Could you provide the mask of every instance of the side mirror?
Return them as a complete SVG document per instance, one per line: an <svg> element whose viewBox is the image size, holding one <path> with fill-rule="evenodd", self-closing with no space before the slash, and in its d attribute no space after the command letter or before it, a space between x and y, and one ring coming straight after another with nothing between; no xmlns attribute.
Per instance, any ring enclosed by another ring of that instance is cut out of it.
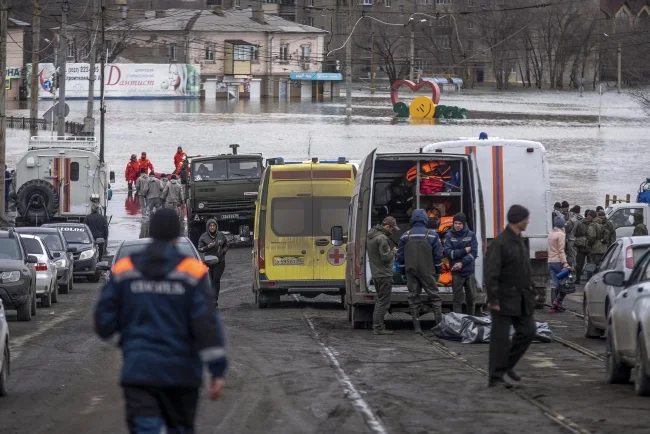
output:
<svg viewBox="0 0 650 434"><path fill-rule="evenodd" d="M52 255L55 258L60 258L62 256L61 252L53 252Z"/></svg>
<svg viewBox="0 0 650 434"><path fill-rule="evenodd" d="M344 240L343 229L341 226L333 226L331 229L330 238L331 236L331 244L335 246L340 246L344 244Z"/></svg>
<svg viewBox="0 0 650 434"><path fill-rule="evenodd" d="M109 174L109 182L111 183L115 183L115 173L114 171L110 171Z"/></svg>
<svg viewBox="0 0 650 434"><path fill-rule="evenodd" d="M103 238L98 238L95 240L95 244L100 245L106 244L105 243L105 239Z"/></svg>
<svg viewBox="0 0 650 434"><path fill-rule="evenodd" d="M68 253L75 253L77 252L77 248L75 247L68 247L67 250Z"/></svg>
<svg viewBox="0 0 650 434"><path fill-rule="evenodd" d="M96 269L102 271L110 271L111 267L109 263L105 261L101 261L96 264Z"/></svg>
<svg viewBox="0 0 650 434"><path fill-rule="evenodd" d="M611 286L618 287L623 287L625 282L624 281L624 273L617 271L612 271L604 274L603 279L604 283Z"/></svg>
<svg viewBox="0 0 650 434"><path fill-rule="evenodd" d="M27 258L27 263L32 264L36 264L38 263L38 259L37 257L32 255L28 255Z"/></svg>

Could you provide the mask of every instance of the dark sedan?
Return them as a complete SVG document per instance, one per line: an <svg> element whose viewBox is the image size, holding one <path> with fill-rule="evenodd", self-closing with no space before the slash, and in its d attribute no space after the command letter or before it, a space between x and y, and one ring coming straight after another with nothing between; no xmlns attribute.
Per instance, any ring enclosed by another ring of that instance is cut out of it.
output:
<svg viewBox="0 0 650 434"><path fill-rule="evenodd" d="M76 248L69 246L62 232L57 228L35 227L23 227L14 229L20 234L25 234L39 236L43 241L54 257L57 268L57 282L59 286L59 293L64 294L70 292L73 288L74 253L76 253Z"/></svg>
<svg viewBox="0 0 650 434"><path fill-rule="evenodd" d="M96 247L106 241L100 238L95 241L88 226L82 223L51 223L41 226L43 227L56 228L60 229L65 239L70 247L75 247L73 273L74 277L87 277L89 281L94 283L99 282L101 276L101 272L96 266L99 261L99 249Z"/></svg>

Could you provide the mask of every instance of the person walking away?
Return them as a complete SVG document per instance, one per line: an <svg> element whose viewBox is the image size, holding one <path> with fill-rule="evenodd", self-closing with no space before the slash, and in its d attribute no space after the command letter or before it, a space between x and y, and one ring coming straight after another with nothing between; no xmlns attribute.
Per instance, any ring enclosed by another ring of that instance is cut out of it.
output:
<svg viewBox="0 0 650 434"><path fill-rule="evenodd" d="M148 208L148 213L151 215L158 210L162 208L162 184L160 180L153 174L148 178L147 204Z"/></svg>
<svg viewBox="0 0 650 434"><path fill-rule="evenodd" d="M165 184L162 195L163 199L165 202L165 208L174 209L179 213L179 216L182 215L180 207L184 202L184 197L183 192L182 185L178 183L177 176L172 174L170 181Z"/></svg>
<svg viewBox="0 0 650 434"><path fill-rule="evenodd" d="M633 215L635 228L633 233L632 236L647 236L648 234L648 230L644 222L643 214L640 213L636 213Z"/></svg>
<svg viewBox="0 0 650 434"><path fill-rule="evenodd" d="M148 192L149 180L147 175L145 169L140 169L140 176L137 180L135 184L137 197L139 197L142 209L142 214L145 215L147 214L147 203L146 199Z"/></svg>
<svg viewBox="0 0 650 434"><path fill-rule="evenodd" d="M442 271L442 262L443 252L440 240L436 232L428 228L429 218L424 209L415 209L410 220L411 228L400 237L397 253L397 259L401 273L406 275L406 281L409 292L409 305L415 333L422 334L419 318L422 305L421 296L422 289L428 295L433 304L434 313L437 325L442 321L442 300L438 292L437 277Z"/></svg>
<svg viewBox="0 0 650 434"><path fill-rule="evenodd" d="M605 211L601 209L597 214L601 225L603 229L603 241L608 249L616 241L616 233L612 222L607 220Z"/></svg>
<svg viewBox="0 0 650 434"><path fill-rule="evenodd" d="M591 211L590 216L592 220L591 224L588 228L587 233L587 241L589 245L590 253L589 262L597 265L600 264L602 258L607 249L606 241L604 241L603 228L597 216L597 211Z"/></svg>
<svg viewBox="0 0 650 434"><path fill-rule="evenodd" d="M139 167L139 163L138 163L136 154L132 154L130 160L127 164L125 171L125 178L128 185L128 191L132 191L133 185L137 180L140 173Z"/></svg>
<svg viewBox="0 0 650 434"><path fill-rule="evenodd" d="M444 253L450 261L452 276L453 304L453 312L458 313L462 313L463 294L464 294L468 315L475 315L475 291L474 280L475 260L478 255L478 243L475 234L467 226L467 219L464 213L459 213L454 216L453 227L445 236L444 249Z"/></svg>
<svg viewBox="0 0 650 434"><path fill-rule="evenodd" d="M576 255L577 253L575 243L575 231L579 222L581 221L583 217L580 213L580 206L576 205L570 209L569 219L566 221L565 228L565 232L567 241L566 245L565 250L567 261L571 267L575 269L576 265Z"/></svg>
<svg viewBox="0 0 650 434"><path fill-rule="evenodd" d="M590 245L587 238L587 233L592 223L593 218L591 215L591 210L587 210L583 219L578 221L575 230L576 263L576 284L580 284L584 267L591 254Z"/></svg>
<svg viewBox="0 0 650 434"><path fill-rule="evenodd" d="M94 312L95 331L101 339L117 341L124 355L120 382L125 400L126 416L129 432L135 434L159 432L192 433L205 365L210 373L208 395L211 400L216 400L222 392L227 365L224 334L218 313L212 307L212 296L206 267L198 260L182 255L175 244L181 233L180 224L173 210L161 210L151 219L150 234L153 240L146 250L121 259L113 266L110 279L103 288Z"/></svg>
<svg viewBox="0 0 650 434"><path fill-rule="evenodd" d="M105 243L98 245L99 259L101 262L105 251L105 247L108 240L109 231L108 226L108 222L105 217L99 211L99 205L95 203L92 203L91 208L91 213L85 217L83 223L87 225L91 232L95 240L103 238Z"/></svg>
<svg viewBox="0 0 650 434"><path fill-rule="evenodd" d="M392 335L393 332L385 328L384 317L390 307L394 272L393 269L393 264L397 250L392 244L390 236L393 231L399 231L396 220L391 216L387 216L383 220L381 225L377 225L370 229L367 235L367 253L373 282L376 289L376 298L373 316L373 333L376 335Z"/></svg>
<svg viewBox="0 0 650 434"><path fill-rule="evenodd" d="M209 271L213 289L215 304L217 307L221 283L220 281L225 269L225 258L228 250L227 239L223 233L218 231L218 226L217 221L213 219L209 219L206 223L206 232L199 237L198 247L198 251L202 253L206 256L217 256L216 262L209 264Z"/></svg>
<svg viewBox="0 0 650 434"><path fill-rule="evenodd" d="M174 165L175 171L179 166L184 157L186 157L186 153L183 151L182 146L178 146L177 151L174 155Z"/></svg>
<svg viewBox="0 0 650 434"><path fill-rule="evenodd" d="M147 153L142 151L141 156L142 157L138 160L139 168L141 169L145 169L145 170L148 175L154 173L154 168L151 162L147 157Z"/></svg>
<svg viewBox="0 0 650 434"><path fill-rule="evenodd" d="M565 222L563 217L559 216L555 218L553 230L548 234L548 265L551 281L551 293L556 295L553 301L553 310L557 312L564 312L562 304L565 294L561 295L558 290L559 284L557 274L569 266L566 256L565 249L566 243Z"/></svg>
<svg viewBox="0 0 650 434"><path fill-rule="evenodd" d="M522 206L514 204L507 213L508 226L489 244L485 264L485 283L488 296L488 305L491 310L492 324L489 355L489 386L503 386L508 388L512 386L504 380L504 375L516 382L522 380L514 370L517 363L525 354L535 335L536 327L533 315L538 296L533 286L532 269L529 258L529 251L520 234L525 231L529 222L529 210ZM510 326L514 327L515 334L510 341Z"/></svg>

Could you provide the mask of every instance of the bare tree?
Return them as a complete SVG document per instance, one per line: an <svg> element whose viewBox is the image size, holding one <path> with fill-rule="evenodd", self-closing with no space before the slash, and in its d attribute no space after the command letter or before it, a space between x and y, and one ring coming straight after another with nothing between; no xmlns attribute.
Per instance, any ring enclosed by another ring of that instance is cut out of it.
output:
<svg viewBox="0 0 650 434"><path fill-rule="evenodd" d="M374 55L378 62L380 71L384 72L387 76L391 85L396 81L404 78L408 76L410 68L409 50L410 44L410 32L401 26L392 26L388 27L382 27L381 32L376 32L373 45L372 39L366 36L355 38L355 45L370 54L374 48Z"/></svg>

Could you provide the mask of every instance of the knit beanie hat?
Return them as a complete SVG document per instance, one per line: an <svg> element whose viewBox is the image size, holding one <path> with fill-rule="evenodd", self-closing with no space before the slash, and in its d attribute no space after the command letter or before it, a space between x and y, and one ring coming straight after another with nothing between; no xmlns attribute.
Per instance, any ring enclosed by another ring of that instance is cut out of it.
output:
<svg viewBox="0 0 650 434"><path fill-rule="evenodd" d="M151 217L149 233L154 240L166 241L170 241L180 236L181 232L180 224L177 212L172 209L166 208L158 211Z"/></svg>
<svg viewBox="0 0 650 434"><path fill-rule="evenodd" d="M514 224L519 223L523 221L528 218L530 213L528 209L520 205L512 205L508 212L507 217L508 223Z"/></svg>
<svg viewBox="0 0 650 434"><path fill-rule="evenodd" d="M561 216L557 216L554 221L554 227L556 227L561 229L565 227L565 219Z"/></svg>
<svg viewBox="0 0 650 434"><path fill-rule="evenodd" d="M453 220L453 222L460 222L464 224L468 223L467 222L467 219L465 214L461 212L454 215Z"/></svg>

